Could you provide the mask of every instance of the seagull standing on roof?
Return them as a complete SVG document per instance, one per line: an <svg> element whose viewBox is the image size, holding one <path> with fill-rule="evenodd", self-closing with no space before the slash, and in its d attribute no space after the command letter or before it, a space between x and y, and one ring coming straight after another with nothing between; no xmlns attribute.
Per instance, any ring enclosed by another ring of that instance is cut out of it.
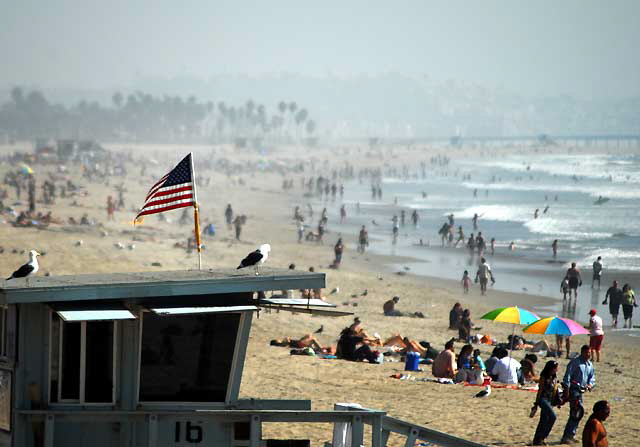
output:
<svg viewBox="0 0 640 447"><path fill-rule="evenodd" d="M265 263L268 258L268 255L271 249L270 244L262 244L258 249L253 252L249 253L240 263L237 269L245 268L250 266L254 266L256 275L259 275L259 266Z"/></svg>
<svg viewBox="0 0 640 447"><path fill-rule="evenodd" d="M28 285L28 277L35 274L39 269L39 265L37 260L37 256L41 254L34 250L30 250L29 257L30 258L29 262L23 265L15 271L13 272L11 276L6 279L9 280L16 278L25 278Z"/></svg>
<svg viewBox="0 0 640 447"><path fill-rule="evenodd" d="M474 396L474 398L484 398L490 396L491 392L491 387L490 385L486 385L484 390L481 391Z"/></svg>

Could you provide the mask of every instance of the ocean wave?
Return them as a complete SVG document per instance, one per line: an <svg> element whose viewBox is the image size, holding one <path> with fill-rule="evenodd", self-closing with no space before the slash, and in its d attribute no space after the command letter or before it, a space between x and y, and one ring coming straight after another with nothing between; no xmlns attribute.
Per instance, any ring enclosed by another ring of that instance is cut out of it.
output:
<svg viewBox="0 0 640 447"><path fill-rule="evenodd" d="M579 265L585 265L590 266L598 256L602 257L603 262L605 269L626 270L640 271L640 252L610 248L605 248L592 251L590 254L579 261Z"/></svg>
<svg viewBox="0 0 640 447"><path fill-rule="evenodd" d="M531 207L499 205L477 205L462 210L455 213L456 218L464 218L471 219L476 213L482 219L507 222L507 221L526 222L532 218L532 214ZM450 213L444 213L443 216L446 216Z"/></svg>
<svg viewBox="0 0 640 447"><path fill-rule="evenodd" d="M613 182L622 183L640 183L640 173L637 160L633 160L613 158L608 155L581 155L558 155L536 156L534 161L520 157L512 157L506 160L487 160L469 161L468 165L496 168L519 173L539 173L562 177L571 177L575 175L582 178L593 179L608 179L610 175Z"/></svg>
<svg viewBox="0 0 640 447"><path fill-rule="evenodd" d="M527 182L517 183L509 182L493 183L463 182L461 185L469 189L476 189L524 191L537 191L553 193L563 192L572 193L580 193L587 194L594 198L604 197L612 199L621 199L625 200L640 199L640 187L633 187L629 185L618 188L612 186L594 185L589 186L577 184L573 185L550 184L532 183Z"/></svg>
<svg viewBox="0 0 640 447"><path fill-rule="evenodd" d="M524 225L529 231L533 233L554 235L557 239L580 240L604 239L612 237L612 233L602 232L591 232L581 231L577 228L573 228L569 221L551 218L541 218L539 219L533 219L524 223Z"/></svg>

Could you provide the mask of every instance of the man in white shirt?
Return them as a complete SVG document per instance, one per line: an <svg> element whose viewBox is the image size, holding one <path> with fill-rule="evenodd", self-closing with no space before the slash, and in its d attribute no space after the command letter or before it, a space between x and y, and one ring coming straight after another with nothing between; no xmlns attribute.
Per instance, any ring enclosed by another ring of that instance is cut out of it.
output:
<svg viewBox="0 0 640 447"><path fill-rule="evenodd" d="M487 288L488 280L491 279L492 285L495 281L491 269L489 265L484 257L482 257L479 264L475 279L476 284L480 280L481 295L485 295Z"/></svg>
<svg viewBox="0 0 640 447"><path fill-rule="evenodd" d="M516 360L510 357L506 349L502 348L499 353L495 353L498 360L495 364L491 373L492 375L497 376L497 381L502 383L511 384L518 384L518 368L520 367L520 363Z"/></svg>
<svg viewBox="0 0 640 447"><path fill-rule="evenodd" d="M603 339L604 335L603 324L602 318L596 314L596 309L592 309L589 311L590 319L588 328L590 333L590 341L589 345L590 349L590 354L591 358L598 362L600 361L600 353Z"/></svg>

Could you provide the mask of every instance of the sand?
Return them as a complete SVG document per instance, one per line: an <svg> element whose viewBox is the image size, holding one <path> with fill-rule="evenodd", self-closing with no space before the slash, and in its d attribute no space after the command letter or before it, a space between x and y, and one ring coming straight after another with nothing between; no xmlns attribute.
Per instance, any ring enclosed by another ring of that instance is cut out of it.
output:
<svg viewBox="0 0 640 447"><path fill-rule="evenodd" d="M465 296L456 282L407 275L399 276L386 265L403 259L355 253L355 240L349 236L340 271L326 268L332 260L335 234L329 234L324 246L309 243L297 244L291 205L301 200L297 176L293 193L281 193L282 176L265 171L246 178L245 186L235 184L239 176L208 172L212 177L211 186L199 189L203 220L210 217L219 232L214 238L205 238L204 267L234 267L240 258L266 241L274 247L268 264L284 268L293 262L300 270L311 267L327 273L327 292L338 286L341 292L327 297L330 301L360 317L370 333L377 332L384 337L397 333L420 340L428 340L438 349L456 333L448 330L448 311L456 300L470 309L475 323L494 338L505 340L512 330L510 325L479 320L479 316L496 306L544 304L544 297L493 291L481 298L476 290ZM530 443L538 420L527 417L535 394L527 391L496 389L488 400L471 399L480 388L391 379L392 374L403 371L402 363L367 364L289 355L288 349L267 346L270 339L283 336L298 337L324 326L320 339L325 344L335 344L339 331L351 321L349 317L333 318L263 312L254 321L241 390L241 397L265 398L310 399L314 409L331 409L336 402L356 402L411 422L490 445L521 446ZM1 256L4 277L26 260L26 255L12 252L34 248L47 253L41 260L42 273L61 274L196 268L196 255L173 247L175 242L184 242L193 227L176 224L180 211L167 214L173 223L159 223L155 217L148 218L143 226L132 228L131 220L150 185L171 159L177 161L188 149L166 146L128 146L124 148L159 159L163 167L153 168L141 179L134 164L126 181L126 211L116 212L116 222L106 222L106 195L113 194L120 179L110 179L111 186L83 181L78 174L71 177L87 187L88 196L77 198L81 206L71 206L71 199L59 199L55 206L38 205L38 209L62 218L79 217L86 212L105 226L86 228L55 225L46 230L18 229L0 222L0 245L6 250ZM611 447L636 445L639 432L636 409L640 401L640 348L637 338L606 335L602 361L596 364L597 389L585 395L585 408L589 410L595 401L608 398L612 405L612 415L606 423ZM314 447L331 440L331 427L324 424L290 425L265 425L265 438L310 438ZM232 232L223 223L223 211L228 202L249 218L240 242L234 241ZM374 157L360 156L361 164L402 163L416 152L384 148ZM394 295L402 297L398 309L424 312L426 319L382 316L382 303ZM319 167L326 158L335 167L357 154L337 148L329 151L317 151L315 159ZM557 444L568 415L567 405L558 411L558 420L548 440ZM218 149L216 156L246 161L259 159L252 151L238 155L230 148ZM299 147L275 154L284 164L301 159ZM573 336L574 351L587 341L587 336ZM191 146L197 157L207 154L208 148ZM135 244L134 250L114 248L117 243ZM38 175L54 168L34 166ZM424 373L413 373L417 377L431 377L429 366ZM392 438L390 445L404 445L401 439ZM6 163L0 166L0 176L10 168ZM566 361L560 360L560 373L564 373ZM517 351L513 356L519 360L525 354ZM0 155L7 154L9 149L0 147ZM479 346L486 355L492 348ZM359 296L367 288L367 297Z"/></svg>

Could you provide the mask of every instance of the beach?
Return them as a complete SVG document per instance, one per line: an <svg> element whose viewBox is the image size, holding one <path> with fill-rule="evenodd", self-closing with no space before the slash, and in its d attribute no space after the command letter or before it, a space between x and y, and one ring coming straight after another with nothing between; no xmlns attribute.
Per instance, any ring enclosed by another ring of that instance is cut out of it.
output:
<svg viewBox="0 0 640 447"><path fill-rule="evenodd" d="M48 211L65 222L70 215L78 219L85 213L103 225L51 225L44 229L11 227L8 214L1 215L0 240L5 277L27 259L22 250L36 249L46 253L41 259L41 274L63 275L100 272L197 269L197 255L175 247L192 234L193 224L178 225L181 210L168 213L169 222L161 222L153 215L134 227L132 221L149 187L188 152L193 151L198 169L198 157L233 161L235 169L199 171L211 181L198 188L203 220L214 223L217 235L204 238L203 268L229 268L262 243L272 244L269 266L285 268L293 262L300 271L312 267L327 274L326 299L361 319L368 332L387 337L397 333L413 339L429 341L438 351L456 332L447 330L449 309L457 301L469 309L478 332L504 342L514 328L510 325L480 320L480 315L496 307L516 305L551 315L558 307L558 299L538 292L537 284L558 288L564 265L554 265L533 257L515 258L502 251L493 262L499 284L482 297L476 285L464 296L459 281L465 262L464 255L450 256L451 250L437 248L437 228L422 228L432 236L429 248L416 246L418 236L407 233L394 248L388 241L390 222L385 222L386 230L372 231L371 251L356 253L356 233L361 221L389 215L395 194L385 194L382 210L355 217L352 205L359 200L356 183L347 184L345 203L350 203L348 222L341 226L335 218L341 202L327 203L330 219L324 245L311 242L297 243L296 227L292 219L294 206L312 202L299 187L300 178L329 172L350 162L361 168L381 165L400 166L448 153L446 148L389 148L379 151L340 147L317 149L312 157L300 157L300 147L276 148L268 155L226 147L180 147L164 145L106 145L110 149L132 153L128 176L88 182L71 165L65 175L83 186L83 194L48 205L38 203L38 210ZM331 409L336 402L351 402L386 411L389 415L488 445L521 446L531 442L538 418L527 417L536 394L529 391L496 388L488 399L472 399L481 388L390 378L405 369L401 362L386 362L381 365L290 355L288 349L268 346L271 339L285 336L298 337L324 327L318 337L323 344L335 344L340 330L351 323L351 317L329 318L282 312L260 313L254 320L240 396L257 398L310 399L314 409ZM633 446L640 432L635 411L640 401L640 344L633 331L611 333L607 326L601 362L595 364L597 387L584 397L587 414L596 400L608 399L612 406L612 415L606 423L610 446ZM326 424L266 425L264 437L310 439L315 447L331 439L331 429ZM224 222L224 210L228 202L248 219L239 242ZM427 318L384 317L381 305L393 296L400 296L399 310L423 312ZM586 273L574 319L584 323L594 298L589 292L590 272ZM116 184L126 189L126 205L107 223L106 196L116 194ZM338 233L344 236L346 247L340 269L329 269ZM559 442L568 412L567 404L558 411L558 419L549 439L551 444ZM34 165L38 180L57 169L55 165ZM620 278L639 284L634 270L619 270ZM583 335L572 337L573 352L589 340ZM415 378L432 378L429 365L423 365L424 372L410 373ZM283 179L294 179L294 189L283 192L281 186ZM144 175L140 174L140 162L155 160ZM531 278L531 285L518 284L518 274ZM487 345L478 345L485 359L492 349ZM5 161L0 166L1 176L13 167ZM0 155L7 155L17 148L1 147ZM430 269L430 265L444 263L447 269ZM404 445L402 440L393 438L388 445ZM560 358L560 371L563 375L567 360ZM500 280L513 285L499 291ZM546 359L541 358L535 368L540 371ZM525 352L515 350L514 357L519 360ZM321 212L316 201L314 222ZM596 305L599 312L606 314L606 306ZM428 257L417 254L418 250L429 251ZM553 335L545 338L550 344L555 342ZM24 199L14 208L24 209ZM602 291L609 285L603 278ZM543 336L526 336L538 341ZM307 171L295 171L296 164ZM317 169L311 175L310 163ZM579 427L579 438L586 417ZM456 353L463 344L456 343ZM454 156L466 158L463 152Z"/></svg>

